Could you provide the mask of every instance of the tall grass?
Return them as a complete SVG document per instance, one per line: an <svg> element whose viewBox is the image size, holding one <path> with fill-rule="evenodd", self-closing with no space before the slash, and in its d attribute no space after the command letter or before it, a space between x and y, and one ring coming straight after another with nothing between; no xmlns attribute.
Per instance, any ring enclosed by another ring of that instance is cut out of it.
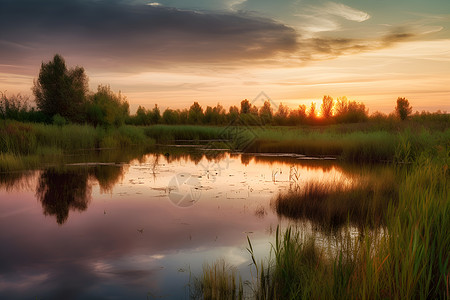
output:
<svg viewBox="0 0 450 300"><path fill-rule="evenodd" d="M196 143L207 140L222 140L225 147L249 153L294 153L312 156L335 156L342 160L350 162L369 162L392 161L410 163L424 150L439 146L444 147L450 147L450 129L431 131L425 128L408 127L397 129L380 129L374 128L368 131L366 127L360 128L356 125L351 128L341 126L317 127L253 127L239 126L221 127L186 125L160 125L150 126L145 129L145 134L160 143L166 144L189 141Z"/></svg>
<svg viewBox="0 0 450 300"><path fill-rule="evenodd" d="M368 176L357 178L352 182L347 184L339 181L325 182L317 181L307 182L304 186L294 190L278 194L273 204L278 215L287 217L296 220L302 219L313 222L313 224L319 228L326 230L336 230L349 223L357 226L361 228L368 226L371 228L386 224L386 216L389 204L396 203L398 199L398 185L394 173L386 170L376 176Z"/></svg>
<svg viewBox="0 0 450 300"><path fill-rule="evenodd" d="M160 143L173 143L177 141L196 141L203 140L222 139L226 138L227 129L223 127L201 126L197 125L156 125L145 128L145 134Z"/></svg>
<svg viewBox="0 0 450 300"><path fill-rule="evenodd" d="M400 172L398 196L398 201L389 205L386 214L386 229L380 232L370 230L366 227L358 238L354 236L348 230L330 240L327 245L319 245L314 238L292 228L287 228L283 234L278 227L269 260L259 264L254 256L249 239L249 249L257 276L254 299L450 299L450 199L448 183L450 172L448 167L450 154L449 149L437 149L437 155L431 155L428 151L419 155L405 171ZM332 194L340 190L332 188Z"/></svg>
<svg viewBox="0 0 450 300"><path fill-rule="evenodd" d="M63 126L49 125L41 124L23 123L12 121L2 121L0 124L0 171L7 171L35 167L42 160L54 159L68 153L72 153L77 150L105 148L127 148L138 145L147 147L154 145L154 140L145 135L144 128L132 126L123 126L116 128L93 127L88 125L77 125L71 124Z"/></svg>
<svg viewBox="0 0 450 300"><path fill-rule="evenodd" d="M220 259L211 265L207 264L203 266L203 273L201 277L193 282L190 298L194 299L244 299L244 290L241 278L237 279L236 276L237 271L234 267L227 265L223 259Z"/></svg>

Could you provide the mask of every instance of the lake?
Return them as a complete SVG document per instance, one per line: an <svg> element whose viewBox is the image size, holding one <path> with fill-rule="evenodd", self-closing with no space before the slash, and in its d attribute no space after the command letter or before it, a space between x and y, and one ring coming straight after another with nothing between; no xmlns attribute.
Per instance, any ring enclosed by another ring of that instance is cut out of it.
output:
<svg viewBox="0 0 450 300"><path fill-rule="evenodd" d="M222 258L229 264L237 267L244 280L252 281L251 258L247 250L247 235L251 241L257 257L263 259L268 256L277 226L298 225L305 231L317 234L318 238L331 234L318 230L314 220L296 220L277 214L273 204L274 198L278 193L302 188L307 181L340 181L344 184L351 183L362 167L344 165L335 160L310 158L298 155L259 155L235 154L219 151L202 152L190 147L173 147L142 155L118 154L112 150L95 153L81 153L67 159L65 164L43 166L40 170L0 174L0 297L6 299L189 299L191 278L201 275L202 266ZM353 231L357 232L359 228L350 226Z"/></svg>

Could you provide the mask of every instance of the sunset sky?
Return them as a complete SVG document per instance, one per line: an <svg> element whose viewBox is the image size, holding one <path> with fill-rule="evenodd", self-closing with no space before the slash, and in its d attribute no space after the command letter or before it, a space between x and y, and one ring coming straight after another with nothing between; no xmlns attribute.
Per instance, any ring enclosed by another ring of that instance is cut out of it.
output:
<svg viewBox="0 0 450 300"><path fill-rule="evenodd" d="M185 108L197 101L204 107L220 103L226 107L237 105L245 98L251 100L263 90L276 103L284 103L291 107L320 101L325 94L334 97L346 96L350 99L364 102L371 111L392 112L397 97L407 97L415 110L450 110L450 0L379 0L375 1L253 0L157 0L153 1L131 0L0 0L0 91L10 94L19 93L32 96L31 87L38 74L41 63L51 60L55 53L62 54L69 66L78 65L84 67L90 80L90 89L95 90L98 84L109 84L114 91L121 91L128 99L133 113L139 105L151 108L156 103L162 108Z"/></svg>

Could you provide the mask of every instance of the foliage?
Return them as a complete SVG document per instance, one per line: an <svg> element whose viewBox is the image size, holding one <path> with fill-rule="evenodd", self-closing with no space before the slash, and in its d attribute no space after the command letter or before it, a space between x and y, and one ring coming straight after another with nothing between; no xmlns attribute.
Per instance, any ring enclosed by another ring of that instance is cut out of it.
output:
<svg viewBox="0 0 450 300"><path fill-rule="evenodd" d="M364 122L368 120L368 110L366 110L365 105L361 103L354 101L348 101L346 97L342 97L337 99L336 107L335 112L335 120L339 123L353 123Z"/></svg>
<svg viewBox="0 0 450 300"><path fill-rule="evenodd" d="M86 106L87 121L95 126L101 125L104 126L118 126L122 125L129 114L129 105L125 98L121 95L120 91L117 95L110 89L110 86L99 85L96 93L89 97L89 100Z"/></svg>
<svg viewBox="0 0 450 300"><path fill-rule="evenodd" d="M64 59L61 55L56 54L52 60L46 63L42 63L38 78L34 81L34 85L32 89L36 99L37 106L42 112L51 117L58 113L69 120L75 122L79 122L83 121L83 112L86 101L86 95L88 91L88 79L82 67L76 67L68 70Z"/></svg>
<svg viewBox="0 0 450 300"><path fill-rule="evenodd" d="M204 116L202 107L200 106L198 102L194 102L192 106L190 108L188 114L188 120L189 124L201 124L203 120L203 116Z"/></svg>
<svg viewBox="0 0 450 300"><path fill-rule="evenodd" d="M412 112L412 108L409 103L409 101L405 98L399 97L397 100L397 104L395 108L395 111L398 117L402 120L406 120L408 117Z"/></svg>
<svg viewBox="0 0 450 300"><path fill-rule="evenodd" d="M332 97L325 95L323 98L321 106L321 113L323 118L327 119L327 120L331 118L332 114L333 107L334 103L333 101L334 101Z"/></svg>

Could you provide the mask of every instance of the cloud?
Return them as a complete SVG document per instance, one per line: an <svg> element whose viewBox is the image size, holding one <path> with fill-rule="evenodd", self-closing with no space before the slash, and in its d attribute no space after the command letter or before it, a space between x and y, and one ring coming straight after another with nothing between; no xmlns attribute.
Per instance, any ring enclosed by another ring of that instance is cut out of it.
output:
<svg viewBox="0 0 450 300"><path fill-rule="evenodd" d="M302 11L290 14L299 20L294 28L269 18L256 16L254 12L238 11L204 11L182 10L166 6L168 0L155 2L138 0L130 4L120 0L73 0L69 1L51 0L0 0L2 7L0 14L0 73L8 73L35 76L41 61L50 60L55 53L60 53L70 61L83 65L90 71L129 73L166 71L199 73L202 68L207 71L240 68L252 65L271 66L302 63L311 60L330 59L340 56L378 49L441 29L441 27L405 26L400 29L390 25L388 33L357 38L348 31L341 31L336 16L354 21L361 22L370 18L368 14L345 5L329 1L321 7L304 7ZM228 0L228 5L241 9L255 5L253 0ZM328 35L333 30L333 36Z"/></svg>
<svg viewBox="0 0 450 300"><path fill-rule="evenodd" d="M367 20L371 17L368 13L361 11L340 3L330 2L329 2L322 8L323 12L341 17L351 21L362 22Z"/></svg>
<svg viewBox="0 0 450 300"><path fill-rule="evenodd" d="M74 57L81 55L91 60L90 64L105 68L127 69L131 70L164 67L187 63L211 63L226 64L231 62L269 58L278 53L293 51L296 47L297 34L292 28L269 19L236 12L222 13L189 11L154 5L130 5L115 1L70 1L48 0L44 1L23 0L19 1L5 1L0 12L0 64L19 64L31 57L50 58L55 52Z"/></svg>

